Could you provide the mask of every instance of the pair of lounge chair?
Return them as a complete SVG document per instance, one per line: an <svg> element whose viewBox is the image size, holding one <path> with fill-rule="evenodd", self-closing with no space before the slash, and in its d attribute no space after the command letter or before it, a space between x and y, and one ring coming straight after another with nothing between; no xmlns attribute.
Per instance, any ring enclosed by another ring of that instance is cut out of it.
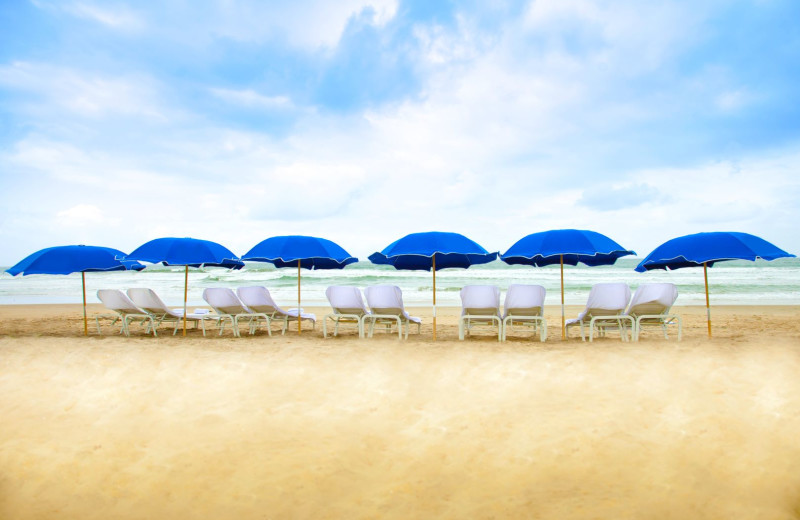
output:
<svg viewBox="0 0 800 520"><path fill-rule="evenodd" d="M282 324L282 334L286 331L290 322L299 320L308 320L315 324L317 318L312 314L303 313L295 309L285 310L276 304L266 288L257 286L239 288L236 293L227 288L209 288L204 291L203 298L214 309L215 315L202 308L186 316L187 321L195 323L195 328L202 325L203 335L206 336L206 322L210 320L219 325L219 335L223 333L226 322L230 321L234 336L240 337L239 324L240 320L246 319L249 326L249 333L253 335L262 321L267 327L268 334L271 335L271 322L276 321ZM127 295L119 290L100 290L97 294L102 303L115 314L96 316L97 331L100 332L100 318L105 317L115 318L112 324L119 320L122 324L120 333L130 336L130 324L137 319L146 326L146 333L157 335L157 327L164 323L174 323L173 335L177 333L183 321L183 309L170 309L152 289L132 288L127 291Z"/></svg>
<svg viewBox="0 0 800 520"><path fill-rule="evenodd" d="M132 288L125 293L120 290L98 290L97 296L107 309L111 310L114 314L104 314L95 317L98 333L100 333L100 318L113 318L112 325L118 321L122 324L120 333L130 336L130 324L137 319L146 326L145 332L157 336L157 328L164 323L174 323L173 335L177 333L183 321L183 309L170 309L152 289ZM194 323L195 327L202 326L203 335L206 335L206 321L215 318L206 312L199 311L186 314L186 321Z"/></svg>
<svg viewBox="0 0 800 520"><path fill-rule="evenodd" d="M323 324L323 336L327 338L327 324L328 318L334 322L334 336L338 336L340 324L356 324L360 339L366 335L366 327L369 323L368 337L373 337L374 330L376 325L383 325L386 331L390 332L396 326L398 335L402 340L404 327L407 340L411 324L416 324L418 334L421 328L421 318L409 316L404 307L401 288L391 285L377 285L364 288L364 292L367 302L366 306L360 289L352 286L329 286L326 291L326 296L332 308L332 312L324 317Z"/></svg>
<svg viewBox="0 0 800 520"><path fill-rule="evenodd" d="M682 321L679 315L671 313L671 308L676 300L678 293L676 286L670 283L650 283L639 286L632 299L629 287L623 283L600 283L593 286L590 292L585 309L577 318L566 322L567 337L570 329L576 326L580 328L581 339L585 341L585 327L589 328L589 342L593 340L596 329L601 336L611 330L618 330L623 341L628 340L628 326L632 341L637 341L644 327L657 327L662 329L665 339L668 338L667 326L676 325L678 330L678 341L682 336Z"/></svg>
<svg viewBox="0 0 800 520"><path fill-rule="evenodd" d="M203 297L221 319L219 335L223 333L225 320L230 320L234 336L240 337L239 320L247 319L250 335L254 334L262 322L266 325L268 334L272 336L271 325L273 321L281 323L281 331L284 335L290 323L303 320L312 322L312 329L316 324L316 316L312 313L303 313L301 309L292 309L284 310L274 301L268 290L262 286L240 287L235 292L230 288L209 288L204 290Z"/></svg>
<svg viewBox="0 0 800 520"><path fill-rule="evenodd" d="M517 327L529 328L534 334L538 334L541 342L546 341L547 331L547 325L543 315L544 301L546 292L544 287L540 285L511 284L508 289L504 304L504 313L500 314L500 291L497 286L487 285L470 285L462 288L460 294L462 302L462 311L459 320L459 339L463 341L465 334L469 335L472 329L479 326L497 327L498 341L505 341L507 332Z"/></svg>

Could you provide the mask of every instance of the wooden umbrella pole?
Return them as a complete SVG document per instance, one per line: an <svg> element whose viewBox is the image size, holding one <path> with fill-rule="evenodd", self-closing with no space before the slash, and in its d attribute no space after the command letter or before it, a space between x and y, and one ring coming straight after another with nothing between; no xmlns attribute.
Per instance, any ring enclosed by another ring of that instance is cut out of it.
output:
<svg viewBox="0 0 800 520"><path fill-rule="evenodd" d="M88 337L88 328L86 308L86 300L85 277L85 272L81 272L82 281L83 303L83 311L84 331L84 335Z"/></svg>
<svg viewBox="0 0 800 520"><path fill-rule="evenodd" d="M299 336L301 333L301 326L302 322L301 315L301 307L300 309L301 301L301 261L302 260L298 259L298 286L297 299L298 303L297 308L298 333Z"/></svg>
<svg viewBox="0 0 800 520"><path fill-rule="evenodd" d="M564 282L563 259L563 253L560 257L560 268L561 290L561 324L562 340L566 340L565 325L565 309L564 286Z"/></svg>
<svg viewBox="0 0 800 520"><path fill-rule="evenodd" d="M433 341L436 341L436 271L435 252L432 257L433 286Z"/></svg>
<svg viewBox="0 0 800 520"><path fill-rule="evenodd" d="M183 318L183 336L186 337L187 323L187 310L188 288L188 264L185 267L185 286L184 295Z"/></svg>
<svg viewBox="0 0 800 520"><path fill-rule="evenodd" d="M709 291L708 287L707 262L703 262L704 270L705 293L707 313L707 317L708 337L711 338L712 336L711 318L710 309Z"/></svg>

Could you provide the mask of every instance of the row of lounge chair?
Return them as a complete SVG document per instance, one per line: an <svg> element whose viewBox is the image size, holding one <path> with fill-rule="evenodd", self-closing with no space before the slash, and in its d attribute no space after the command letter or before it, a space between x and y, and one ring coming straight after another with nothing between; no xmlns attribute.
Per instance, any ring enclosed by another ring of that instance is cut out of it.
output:
<svg viewBox="0 0 800 520"><path fill-rule="evenodd" d="M186 321L202 327L203 335L206 336L206 322L211 321L219 326L219 335L223 333L226 322L230 322L234 336L240 337L239 321L245 319L248 324L250 333L254 334L260 325L266 325L268 335L272 334L272 321L282 324L282 334L286 331L291 321L306 320L316 324L316 315L300 312L296 309L285 310L276 304L265 287L255 286L239 288L236 293L226 288L212 288L204 290L203 297L216 313L209 313L207 309L195 309L195 312L186 314ZM184 320L183 309L169 308L152 289L142 288L131 288L125 293L120 290L99 290L97 295L106 308L115 313L96 315L96 325L100 333L100 318L110 318L121 323L121 333L130 336L130 323L138 319L146 328L146 332L157 336L157 328L163 324L174 324L173 336L178 331Z"/></svg>
<svg viewBox="0 0 800 520"><path fill-rule="evenodd" d="M640 285L632 299L630 289L625 283L601 283L593 286L584 309L577 318L566 322L567 335L574 326L580 329L581 338L585 341L587 328L590 342L596 333L603 335L612 330L620 331L621 339L637 341L643 328L649 326L661 328L667 339L667 325L677 325L679 341L682 334L682 322L680 316L670 312L678 294L675 285L670 283L654 283ZM504 313L500 313L500 292L498 287L487 285L466 286L461 290L462 312L459 321L459 338L463 339L476 326L496 327L499 341L505 340L508 332L516 327L527 327L539 336L541 342L545 341L547 334L547 324L543 315L545 288L539 285L515 285L509 285L504 304Z"/></svg>
<svg viewBox="0 0 800 520"><path fill-rule="evenodd" d="M677 325L679 341L682 334L681 317L670 312L678 294L676 286L670 283L641 284L632 299L630 289L625 283L601 283L593 286L583 312L577 318L566 322L567 334L572 327L579 327L581 338L585 341L587 328L590 342L596 333L603 335L612 330L618 330L623 340L630 338L636 342L644 327L660 327L666 339L668 325ZM473 328L480 326L497 327L498 340L505 342L508 332L521 328L528 328L544 342L547 336L547 323L544 317L545 288L540 285L511 284L506 294L503 314L500 308L500 289L495 285L470 285L461 289L462 311L459 320L459 339L463 340ZM334 312L326 316L336 322L335 335L340 322L356 322L359 327L359 335L363 337L366 322L370 323L370 338L375 324L383 323L389 325L396 321L399 334L405 324L407 337L409 323L420 323L419 319L408 316L403 307L401 290L395 286L376 286L365 288L365 294L370 310L364 305L360 290L354 287L335 286L327 288L326 295Z"/></svg>
<svg viewBox="0 0 800 520"><path fill-rule="evenodd" d="M575 319L566 322L567 334L572 327L579 327L583 341L588 328L589 341L593 340L596 331L601 336L612 330L619 330L622 340L637 340L644 326L660 327L667 339L667 325L676 325L681 340L682 325L680 316L669 313L677 297L677 287L668 283L642 284L631 299L630 287L623 283L601 283L592 287L585 310ZM498 340L504 341L509 331L528 328L544 342L547 336L547 323L543 314L546 290L542 285L511 284L507 291L502 315L500 309L500 289L495 285L469 285L461 289L462 311L459 320L459 339L463 339L473 328L481 326L497 327ZM407 338L412 324L420 333L421 319L408 314L404 307L401 288L390 285L377 285L365 288L363 295L359 288L350 286L330 286L325 293L333 311L323 318L323 336L328 336L328 319L334 323L333 335L337 336L341 325L356 324L359 337L372 336L377 325L389 332L396 330L400 338ZM215 313L200 308L186 315L186 320L200 326L206 335L206 323L210 320L217 324L221 336L227 323L231 325L233 336L240 337L240 323L246 322L252 336L263 323L271 336L273 322L280 322L283 335L291 322L308 321L315 327L316 315L297 309L284 310L277 305L265 286L239 287L235 292L228 288L208 288L202 296ZM146 328L146 333L157 334L156 328L165 322L174 324L174 335L183 321L183 309L169 309L153 290L132 288L125 293L118 290L99 290L98 296L102 303L116 314L97 316L96 323L100 333L100 318L106 316L122 322L121 333L129 335L131 322L138 319Z"/></svg>

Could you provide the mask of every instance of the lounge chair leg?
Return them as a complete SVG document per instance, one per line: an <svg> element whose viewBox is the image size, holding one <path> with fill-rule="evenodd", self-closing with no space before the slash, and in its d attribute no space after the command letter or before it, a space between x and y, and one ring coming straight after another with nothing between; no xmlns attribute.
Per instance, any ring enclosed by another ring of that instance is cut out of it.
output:
<svg viewBox="0 0 800 520"><path fill-rule="evenodd" d="M123 331L126 337L130 337L130 332L129 328L130 322L132 319L132 317L130 321L127 317L123 319Z"/></svg>

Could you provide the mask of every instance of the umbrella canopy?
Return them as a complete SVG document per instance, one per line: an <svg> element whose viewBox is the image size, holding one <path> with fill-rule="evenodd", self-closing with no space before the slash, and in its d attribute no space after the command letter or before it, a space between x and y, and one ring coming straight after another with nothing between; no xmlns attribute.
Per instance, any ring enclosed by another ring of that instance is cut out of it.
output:
<svg viewBox="0 0 800 520"><path fill-rule="evenodd" d="M162 263L168 266L185 266L184 314L183 335L186 336L186 311L188 295L188 268L209 266L222 267L233 269L241 269L245 265L229 249L215 242L200 239L188 238L165 237L152 240L140 246L124 258L152 263Z"/></svg>
<svg viewBox="0 0 800 520"><path fill-rule="evenodd" d="M433 271L433 339L436 340L436 296L435 271L446 268L467 268L472 265L483 264L493 261L497 258L498 252L490 253L474 241L457 232L430 232L412 233L392 243L381 251L369 255L369 259L373 264L391 265L400 270L420 270Z"/></svg>
<svg viewBox="0 0 800 520"><path fill-rule="evenodd" d="M762 238L742 232L703 232L674 238L662 244L655 249L634 269L639 272L655 269L673 269L704 266L704 274L707 312L708 334L711 338L711 323L707 268L712 266L717 262L731 260L748 260L753 261L757 259L770 260L787 257L796 257Z"/></svg>
<svg viewBox="0 0 800 520"><path fill-rule="evenodd" d="M561 229L530 234L516 242L499 258L509 264L518 264L533 265L539 267L563 263L572 266L582 263L588 266L612 265L619 257L636 254L632 251L625 249L616 242L604 235L595 231L571 229Z"/></svg>
<svg viewBox="0 0 800 520"><path fill-rule="evenodd" d="M516 264L533 265L538 267L557 264L561 265L561 292L562 340L565 336L565 315L564 292L563 265L576 265L580 263L590 266L610 265L615 263L618 258L629 255L635 255L634 251L624 249L621 245L604 235L591 230L561 229L531 234L519 240L499 258L505 262L512 265Z"/></svg>
<svg viewBox="0 0 800 520"><path fill-rule="evenodd" d="M244 265L229 249L215 242L200 239L167 237L151 240L140 246L132 252L125 258L154 263L162 263L168 266L181 266L194 267L213 266L234 269L241 269Z"/></svg>
<svg viewBox="0 0 800 520"><path fill-rule="evenodd" d="M77 272L91 272L125 270L141 270L145 266L134 260L119 260L126 254L118 250L106 247L79 245L69 245L46 248L36 251L5 271L12 275L51 274L66 275Z"/></svg>
<svg viewBox="0 0 800 520"><path fill-rule="evenodd" d="M134 260L119 260L126 254L116 249L96 246L76 245L68 245L46 248L38 251L28 256L6 271L13 276L19 275L44 274L66 275L77 272L81 272L83 297L84 329L84 334L88 336L88 326L86 314L85 273L90 272L126 270L132 269L141 270L145 266Z"/></svg>
<svg viewBox="0 0 800 520"><path fill-rule="evenodd" d="M491 253L475 242L461 234L449 232L423 232L410 234L394 242L382 250L369 256L371 262L377 264L387 264L401 270L438 270L446 268L467 268L472 265L482 264L490 262L497 258L497 252Z"/></svg>
<svg viewBox="0 0 800 520"><path fill-rule="evenodd" d="M242 257L242 260L268 262L278 267L296 267L300 262L300 267L307 269L341 269L350 264L359 261L339 245L332 241L322 238L298 235L278 236L266 239L256 245Z"/></svg>
<svg viewBox="0 0 800 520"><path fill-rule="evenodd" d="M249 261L258 261L271 263L279 268L288 267L297 267L298 271L297 281L298 285L298 334L301 334L302 325L299 316L301 312L301 268L310 269L341 269L350 264L358 261L357 257L352 257L347 251L334 242L323 238L299 235L292 235L288 236L276 236L263 240L248 251L241 259Z"/></svg>
<svg viewBox="0 0 800 520"><path fill-rule="evenodd" d="M653 269L675 269L687 267L712 266L717 262L729 260L748 260L753 261L757 259L770 260L794 256L761 238L750 234L739 232L705 232L674 238L662 244L655 249L634 269L638 272L644 272Z"/></svg>

